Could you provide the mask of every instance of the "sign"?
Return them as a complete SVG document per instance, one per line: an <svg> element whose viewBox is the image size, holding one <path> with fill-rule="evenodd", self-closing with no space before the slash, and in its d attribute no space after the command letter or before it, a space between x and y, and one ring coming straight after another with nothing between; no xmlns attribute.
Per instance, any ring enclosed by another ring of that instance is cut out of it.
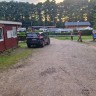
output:
<svg viewBox="0 0 96 96"><path fill-rule="evenodd" d="M96 38L96 34L94 34L94 38Z"/></svg>
<svg viewBox="0 0 96 96"><path fill-rule="evenodd" d="M13 27L12 30L8 30L7 33L7 38L13 38L17 37L16 31L16 27Z"/></svg>

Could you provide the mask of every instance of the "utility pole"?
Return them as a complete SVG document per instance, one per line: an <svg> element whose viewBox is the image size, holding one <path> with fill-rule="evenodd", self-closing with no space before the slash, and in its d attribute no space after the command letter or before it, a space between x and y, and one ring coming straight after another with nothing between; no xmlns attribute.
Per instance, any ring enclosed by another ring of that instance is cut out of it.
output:
<svg viewBox="0 0 96 96"><path fill-rule="evenodd" d="M78 25L79 21L77 21L77 30L79 30L79 23Z"/></svg>
<svg viewBox="0 0 96 96"><path fill-rule="evenodd" d="M33 31L32 28L32 20L31 23L31 33Z"/></svg>
<svg viewBox="0 0 96 96"><path fill-rule="evenodd" d="M54 25L54 16L53 18L53 27Z"/></svg>
<svg viewBox="0 0 96 96"><path fill-rule="evenodd" d="M45 31L45 18L44 20L44 33Z"/></svg>

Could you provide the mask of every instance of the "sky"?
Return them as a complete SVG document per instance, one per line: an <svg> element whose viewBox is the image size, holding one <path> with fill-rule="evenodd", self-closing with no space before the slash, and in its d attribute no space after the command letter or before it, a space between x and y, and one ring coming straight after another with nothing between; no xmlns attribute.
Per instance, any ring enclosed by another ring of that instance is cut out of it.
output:
<svg viewBox="0 0 96 96"><path fill-rule="evenodd" d="M14 0L12 1L24 2L35 3L47 1L45 0ZM13 0L0 0L0 2L3 1L7 1L8 2ZM62 0L56 0L57 3L64 1Z"/></svg>

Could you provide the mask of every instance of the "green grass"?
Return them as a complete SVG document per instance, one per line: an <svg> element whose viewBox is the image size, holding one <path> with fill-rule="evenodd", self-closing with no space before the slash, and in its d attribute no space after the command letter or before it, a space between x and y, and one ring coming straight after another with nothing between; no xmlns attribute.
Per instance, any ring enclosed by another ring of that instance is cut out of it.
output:
<svg viewBox="0 0 96 96"><path fill-rule="evenodd" d="M24 48L28 45L24 42L20 42L18 45L20 46L18 47Z"/></svg>
<svg viewBox="0 0 96 96"><path fill-rule="evenodd" d="M51 37L54 38L61 40L71 40L71 37ZM82 36L82 40L93 39L92 36ZM78 40L79 37L77 36L72 38L74 39L72 40Z"/></svg>
<svg viewBox="0 0 96 96"><path fill-rule="evenodd" d="M17 63L17 62L21 60L25 60L27 58L32 55L33 50L31 49L25 48L23 47L27 44L25 43L19 43L19 45L20 47L15 49L11 49L4 52L0 54L0 70L8 69L9 68L13 65Z"/></svg>

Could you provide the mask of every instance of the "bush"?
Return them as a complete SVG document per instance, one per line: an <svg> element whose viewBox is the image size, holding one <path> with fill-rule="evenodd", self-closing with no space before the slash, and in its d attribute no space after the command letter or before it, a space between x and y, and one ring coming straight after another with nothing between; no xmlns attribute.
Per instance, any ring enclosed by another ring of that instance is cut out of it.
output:
<svg viewBox="0 0 96 96"><path fill-rule="evenodd" d="M59 33L49 32L45 32L49 35L71 35L71 32L65 32ZM82 36L87 36L92 35L92 30L82 30L81 32ZM78 35L80 33L78 31L74 30L73 35Z"/></svg>
<svg viewBox="0 0 96 96"><path fill-rule="evenodd" d="M25 41L26 39L26 32L21 32L17 34L18 38L18 41Z"/></svg>
<svg viewBox="0 0 96 96"><path fill-rule="evenodd" d="M87 36L92 35L92 30L82 30L81 33L83 36L89 35Z"/></svg>
<svg viewBox="0 0 96 96"><path fill-rule="evenodd" d="M35 32L43 32L43 30L35 30Z"/></svg>
<svg viewBox="0 0 96 96"><path fill-rule="evenodd" d="M45 32L49 35L70 35L72 33L69 32L65 32L59 33L49 32Z"/></svg>
<svg viewBox="0 0 96 96"><path fill-rule="evenodd" d="M21 32L19 33L18 34L18 40L21 41L25 41L26 39L26 32ZM46 32L46 34L51 35L71 35L71 32L66 32L58 33L50 32ZM92 30L82 30L81 33L82 36L87 36L92 35ZM73 34L74 35L78 35L79 33L75 30ZM40 32L40 30L37 31Z"/></svg>
<svg viewBox="0 0 96 96"><path fill-rule="evenodd" d="M16 36L26 36L26 32L20 32L16 34L18 35Z"/></svg>
<svg viewBox="0 0 96 96"><path fill-rule="evenodd" d="M26 36L18 36L18 41L25 41L26 40Z"/></svg>

